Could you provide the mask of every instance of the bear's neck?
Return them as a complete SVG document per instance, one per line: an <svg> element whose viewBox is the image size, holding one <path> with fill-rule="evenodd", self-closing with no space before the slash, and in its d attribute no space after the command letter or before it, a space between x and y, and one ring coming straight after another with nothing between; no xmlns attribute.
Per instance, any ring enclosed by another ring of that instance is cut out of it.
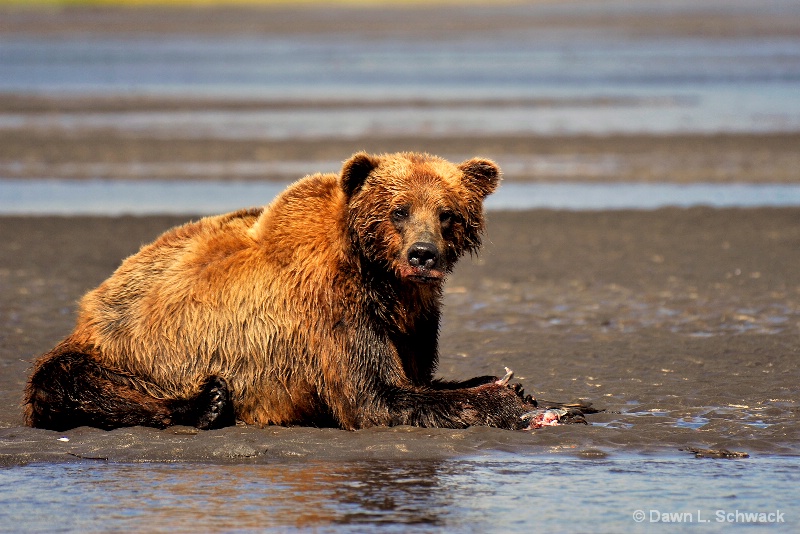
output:
<svg viewBox="0 0 800 534"><path fill-rule="evenodd" d="M429 324L433 321L437 326L442 295L442 287L441 283L431 284L421 284L401 279L382 266L374 266L362 261L361 270L368 306L376 317L390 329L402 334L412 333L418 330L422 324Z"/></svg>

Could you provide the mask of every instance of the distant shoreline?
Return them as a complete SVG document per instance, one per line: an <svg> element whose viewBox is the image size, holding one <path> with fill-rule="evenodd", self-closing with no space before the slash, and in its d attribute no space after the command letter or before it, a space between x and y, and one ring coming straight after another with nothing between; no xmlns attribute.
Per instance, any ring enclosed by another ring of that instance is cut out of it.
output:
<svg viewBox="0 0 800 534"><path fill-rule="evenodd" d="M26 0L0 0L0 35L65 35L186 34L250 35L257 34L338 33L369 36L381 39L399 35L438 39L470 33L480 34L489 31L561 31L610 33L624 35L653 35L714 38L763 37L800 37L800 18L795 17L792 0L708 0L692 5L668 1L658 2L600 3L590 0L487 1L483 0L332 0L250 0L227 2L216 0L179 0L165 4L156 0L46 0L32 4Z"/></svg>
<svg viewBox="0 0 800 534"><path fill-rule="evenodd" d="M481 4L488 4L487 0L0 0L0 7L9 6L27 9L80 7L127 8L219 8L232 9L251 7L302 7L313 6L340 7L400 7ZM518 3L520 0L493 0L497 4L505 4ZM548 3L555 0L526 0L529 2Z"/></svg>

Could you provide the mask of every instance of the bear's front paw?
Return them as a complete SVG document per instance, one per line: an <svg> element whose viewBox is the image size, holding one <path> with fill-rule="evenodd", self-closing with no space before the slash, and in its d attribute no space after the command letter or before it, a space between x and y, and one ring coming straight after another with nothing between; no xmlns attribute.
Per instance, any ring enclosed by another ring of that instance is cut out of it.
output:
<svg viewBox="0 0 800 534"><path fill-rule="evenodd" d="M476 390L482 406L484 421L478 424L510 429L520 429L527 426L527 422L521 419L522 415L535 409L535 405L526 401L520 385L516 384L512 386L502 385L498 381L480 386Z"/></svg>
<svg viewBox="0 0 800 534"><path fill-rule="evenodd" d="M196 408L198 416L196 427L203 430L218 428L232 425L235 421L232 403L230 397L230 392L227 383L223 378L211 376L206 382L196 400Z"/></svg>
<svg viewBox="0 0 800 534"><path fill-rule="evenodd" d="M514 376L514 371L505 366L505 375L494 382L495 385L506 386L514 392L518 397L522 399L525 404L529 404L533 407L537 407L536 399L531 395L526 395L521 384L517 383L509 385L509 380Z"/></svg>

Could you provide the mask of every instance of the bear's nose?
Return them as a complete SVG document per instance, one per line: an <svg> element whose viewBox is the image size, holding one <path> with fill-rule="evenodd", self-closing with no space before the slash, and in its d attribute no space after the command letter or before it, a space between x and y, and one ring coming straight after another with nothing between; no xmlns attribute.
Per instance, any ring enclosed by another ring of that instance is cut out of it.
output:
<svg viewBox="0 0 800 534"><path fill-rule="evenodd" d="M416 242L409 248L408 255L408 262L413 267L417 267L429 270L435 268L439 259L439 252L436 246L430 243L424 242Z"/></svg>

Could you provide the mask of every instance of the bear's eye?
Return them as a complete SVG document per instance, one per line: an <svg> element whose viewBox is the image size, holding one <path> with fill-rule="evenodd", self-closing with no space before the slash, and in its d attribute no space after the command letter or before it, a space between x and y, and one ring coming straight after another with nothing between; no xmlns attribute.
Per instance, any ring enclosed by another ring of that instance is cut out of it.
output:
<svg viewBox="0 0 800 534"><path fill-rule="evenodd" d="M449 228L453 223L455 219L455 213L448 211L444 211L439 214L440 225L445 229Z"/></svg>
<svg viewBox="0 0 800 534"><path fill-rule="evenodd" d="M396 223L400 223L406 220L409 216L409 212L408 208L404 207L399 207L394 209L391 213L391 217L392 221Z"/></svg>

